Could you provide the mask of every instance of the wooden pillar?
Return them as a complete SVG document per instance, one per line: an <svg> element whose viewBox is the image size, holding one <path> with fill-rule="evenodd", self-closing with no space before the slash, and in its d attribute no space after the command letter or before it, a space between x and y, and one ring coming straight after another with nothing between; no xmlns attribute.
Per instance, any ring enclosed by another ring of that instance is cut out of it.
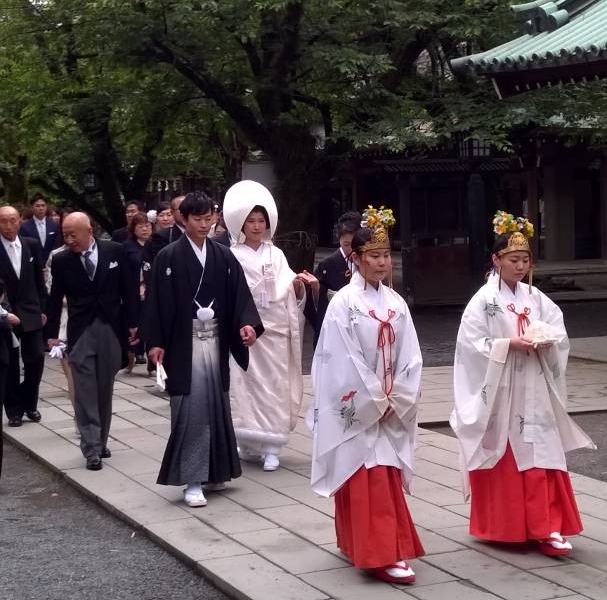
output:
<svg viewBox="0 0 607 600"><path fill-rule="evenodd" d="M544 165L543 174L544 210L545 240L545 259L554 261L559 259L559 242L558 238L559 222L559 214L556 169L554 163Z"/></svg>
<svg viewBox="0 0 607 600"><path fill-rule="evenodd" d="M544 166L544 183L545 235L545 259L555 261L566 261L575 259L575 214L574 207L576 191L574 185L572 167L566 163L566 156Z"/></svg>
<svg viewBox="0 0 607 600"><path fill-rule="evenodd" d="M359 206L359 175L357 167L355 163L353 169L352 185L352 189L351 210L359 210L362 214L362 211Z"/></svg>
<svg viewBox="0 0 607 600"><path fill-rule="evenodd" d="M411 220L411 188L409 175L404 174L397 177L397 184L399 200L399 213L400 217L399 222L401 245L402 275L402 287L401 294L410 306L413 306L415 300L414 295L413 260L413 244Z"/></svg>
<svg viewBox="0 0 607 600"><path fill-rule="evenodd" d="M468 219L468 239L471 291L473 294L482 284L484 276L486 258L486 232L487 226L486 219L486 209L485 186L483 179L480 173L476 172L472 172L469 179L467 189Z"/></svg>
<svg viewBox="0 0 607 600"><path fill-rule="evenodd" d="M530 241L530 245L536 261L539 257L539 247L540 229L539 210L538 187L538 174L537 167L535 164L527 169L526 174L526 189L527 211L526 217L531 221L535 228L535 232L534 236Z"/></svg>
<svg viewBox="0 0 607 600"><path fill-rule="evenodd" d="M599 212L601 225L600 229L601 241L601 258L606 259L607 261L607 152L604 152L601 160L600 177L600 207Z"/></svg>

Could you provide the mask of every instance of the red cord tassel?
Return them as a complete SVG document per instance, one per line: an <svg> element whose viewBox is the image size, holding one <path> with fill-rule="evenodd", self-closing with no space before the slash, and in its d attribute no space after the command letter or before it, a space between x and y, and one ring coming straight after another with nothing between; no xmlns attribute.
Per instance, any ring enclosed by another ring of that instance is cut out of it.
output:
<svg viewBox="0 0 607 600"><path fill-rule="evenodd" d="M392 366L392 346L395 340L395 333L392 325L389 321L397 314L393 309L388 309L388 318L384 321L377 317L374 310L369 311L370 316L379 322L378 343L378 347L381 349L382 355L384 379L384 392L388 397L393 389L394 377ZM386 359L386 345L388 345L388 356Z"/></svg>
<svg viewBox="0 0 607 600"><path fill-rule="evenodd" d="M516 313L516 308L514 304L510 304L506 306L508 310L513 313L517 316L518 334L519 336L523 336L525 332L525 328L531 323L528 317L531 311L528 307L525 307L521 313Z"/></svg>

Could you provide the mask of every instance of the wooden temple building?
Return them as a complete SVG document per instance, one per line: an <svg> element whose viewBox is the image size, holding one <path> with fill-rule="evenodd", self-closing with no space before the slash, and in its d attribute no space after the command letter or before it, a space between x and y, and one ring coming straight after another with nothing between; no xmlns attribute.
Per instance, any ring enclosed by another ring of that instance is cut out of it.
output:
<svg viewBox="0 0 607 600"><path fill-rule="evenodd" d="M401 290L410 302L417 304L463 303L480 284L487 266L492 239L490 221L497 208L528 217L536 224L535 253L539 258L538 273L561 275L572 282L579 273L590 275L604 273L607 282L607 150L585 148L583 144L567 148L548 134L542 143L532 144L524 156L498 157L480 140L462 140L451 154L416 159L370 152L352 157L350 190L348 205L362 210L368 203L389 205L395 209L399 231L395 232L403 263ZM485 52L456 59L451 62L454 72L491 78L499 98L543 87L557 87L607 77L607 0L538 0L512 8L525 20L527 34ZM595 296L607 297L605 290Z"/></svg>

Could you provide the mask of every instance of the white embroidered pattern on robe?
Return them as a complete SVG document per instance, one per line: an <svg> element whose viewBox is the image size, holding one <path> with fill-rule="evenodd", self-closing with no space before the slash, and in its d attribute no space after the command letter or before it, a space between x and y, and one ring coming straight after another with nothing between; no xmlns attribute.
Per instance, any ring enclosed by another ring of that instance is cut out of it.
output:
<svg viewBox="0 0 607 600"><path fill-rule="evenodd" d="M331 360L332 356L331 352L325 351L318 351L315 356L323 363L321 364L326 364Z"/></svg>
<svg viewBox="0 0 607 600"><path fill-rule="evenodd" d="M358 391L353 390L342 396L340 400L341 405L337 412L344 421L344 432L351 428L356 423L360 421L356 417L356 407L354 401L354 397Z"/></svg>
<svg viewBox="0 0 607 600"><path fill-rule="evenodd" d="M489 317L494 317L498 312L503 313L503 311L499 304L497 302L495 298L494 299L492 303L487 302L485 309Z"/></svg>
<svg viewBox="0 0 607 600"><path fill-rule="evenodd" d="M350 321L352 322L356 322L358 317L361 316L366 316L358 307L354 306L353 306L348 307Z"/></svg>

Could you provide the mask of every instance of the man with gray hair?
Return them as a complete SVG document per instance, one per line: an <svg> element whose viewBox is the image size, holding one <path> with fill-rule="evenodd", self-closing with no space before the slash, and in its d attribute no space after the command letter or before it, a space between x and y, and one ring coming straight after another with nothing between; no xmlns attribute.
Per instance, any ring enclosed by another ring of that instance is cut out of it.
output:
<svg viewBox="0 0 607 600"><path fill-rule="evenodd" d="M74 380L76 421L81 434L81 449L86 461L87 470L101 470L103 458L109 458L111 453L107 446L111 419L114 378L120 367L127 365L127 344L136 343L137 301L133 288L129 283L129 268L119 243L95 239L89 217L79 211L67 216L63 223L63 235L66 249L54 256L51 269L52 285L48 308L48 346L59 346L58 334L63 297L68 301L67 347ZM128 332L124 323L129 325Z"/></svg>

